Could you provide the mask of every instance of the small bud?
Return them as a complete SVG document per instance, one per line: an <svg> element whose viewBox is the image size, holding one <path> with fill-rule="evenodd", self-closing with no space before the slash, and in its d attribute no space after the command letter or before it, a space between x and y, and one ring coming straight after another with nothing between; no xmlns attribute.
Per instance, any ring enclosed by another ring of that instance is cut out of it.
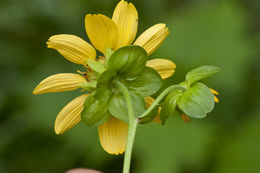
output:
<svg viewBox="0 0 260 173"><path fill-rule="evenodd" d="M214 96L210 90L207 86L201 83L196 83L191 86L193 87L188 88L188 90L183 93L183 95L178 104L178 107L187 115L191 117L198 118L203 118L210 112L214 109Z"/></svg>

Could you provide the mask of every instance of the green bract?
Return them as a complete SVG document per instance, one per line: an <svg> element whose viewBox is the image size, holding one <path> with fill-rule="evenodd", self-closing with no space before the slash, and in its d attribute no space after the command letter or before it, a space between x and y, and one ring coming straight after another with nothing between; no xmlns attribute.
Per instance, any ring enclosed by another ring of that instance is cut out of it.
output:
<svg viewBox="0 0 260 173"><path fill-rule="evenodd" d="M153 94L159 90L162 84L162 80L160 76L156 71L151 68L147 67L145 67L141 74L137 76L138 77L134 80L128 81L124 84L129 88L137 91L144 96L149 96Z"/></svg>
<svg viewBox="0 0 260 173"><path fill-rule="evenodd" d="M162 124L165 124L166 121L171 114L172 116L175 111L177 104L178 106L178 101L179 101L182 95L182 92L178 90L175 90L171 92L166 98L162 105L160 115L160 119Z"/></svg>
<svg viewBox="0 0 260 173"><path fill-rule="evenodd" d="M123 121L128 122L128 111L127 106L125 102L125 99L122 93L114 93L110 102L109 106L109 110L112 115L119 119ZM129 90L130 95L133 103L134 103L134 115L137 119L146 109L146 107L144 99L141 95L132 90Z"/></svg>
<svg viewBox="0 0 260 173"><path fill-rule="evenodd" d="M142 72L144 68L146 63L147 55L146 51L141 47L137 46L125 46L127 47L123 47L114 52L110 57L108 63L108 67L111 69L115 70L118 74L120 76L126 79L127 78L133 78L135 77Z"/></svg>
<svg viewBox="0 0 260 173"><path fill-rule="evenodd" d="M92 70L98 74L100 75L101 74L106 70L105 66L101 63L98 62L94 60L89 58L88 60L87 58L87 63L88 65L91 69Z"/></svg>
<svg viewBox="0 0 260 173"><path fill-rule="evenodd" d="M148 123L154 120L154 119L158 114L159 106L156 106L149 114L144 117L139 119L139 123L143 124Z"/></svg>
<svg viewBox="0 0 260 173"><path fill-rule="evenodd" d="M194 69L187 73L186 78L186 82L187 80L188 85L190 85L198 81L209 77L215 74L221 70L219 67L206 65L204 66L199 67L195 69Z"/></svg>
<svg viewBox="0 0 260 173"><path fill-rule="evenodd" d="M134 115L137 119L146 109L146 105L143 97L149 96L157 92L160 88L162 84L162 80L159 74L151 68L145 66L147 59L147 54L145 50L138 46L127 46L121 48L114 52L110 49L106 49L106 58L105 65L99 62L95 62L94 60L87 60L91 69L99 74L97 81L95 93L88 96L85 102L83 111L81 117L85 125L92 126L99 125L111 115L125 122L129 122L128 111L124 96L118 86L118 83L123 84L128 90L135 107L134 111ZM143 123L151 121L157 113L158 108L156 108L146 117L142 119Z"/></svg>
<svg viewBox="0 0 260 173"><path fill-rule="evenodd" d="M87 97L85 102L84 105L84 109L81 114L81 118L84 124L88 126L97 126L101 124L107 120L109 118L110 114L108 111L108 103L110 98L109 97L105 97L108 99L104 100L96 99L95 96L96 93L92 93Z"/></svg>
<svg viewBox="0 0 260 173"><path fill-rule="evenodd" d="M208 113L212 111L214 107L214 96L210 90L207 86L201 83L197 83L195 84L185 92L184 91L183 95L178 103L179 108L187 115L191 117L198 118L202 118L206 116L207 114Z"/></svg>

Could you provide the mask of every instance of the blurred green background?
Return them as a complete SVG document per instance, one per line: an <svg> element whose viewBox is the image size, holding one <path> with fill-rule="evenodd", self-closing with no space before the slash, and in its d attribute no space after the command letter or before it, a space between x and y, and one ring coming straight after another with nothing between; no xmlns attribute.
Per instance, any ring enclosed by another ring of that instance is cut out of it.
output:
<svg viewBox="0 0 260 173"><path fill-rule="evenodd" d="M190 69L204 64L217 65L222 68L222 72L206 81L208 85L221 93L220 100L215 109L207 118L200 120L193 119L190 123L183 122L179 116L172 116L164 127L153 123L141 126L138 130L133 156L132 167L132 173L243 173L247 172L254 173L260 172L260 80L260 0L132 0L139 13L139 34L154 24L162 22L167 24L171 32L164 44L150 58L169 58L177 64L176 74L165 82L165 86L182 81L185 75ZM104 152L100 145L96 128L87 128L80 124L60 137L54 134L54 122L57 114L62 107L79 94L79 91L64 93L46 94L38 96L32 96L32 90L41 80L52 74L63 72L74 72L81 67L67 61L55 51L47 48L45 43L50 36L63 33L74 34L87 40L84 27L84 16L88 13L102 13L111 17L114 8L118 1L112 0L0 0L0 132L0 173L55 173L64 172L69 169L79 167L86 167L101 170L107 173L118 173L122 171L123 156L111 156Z"/></svg>

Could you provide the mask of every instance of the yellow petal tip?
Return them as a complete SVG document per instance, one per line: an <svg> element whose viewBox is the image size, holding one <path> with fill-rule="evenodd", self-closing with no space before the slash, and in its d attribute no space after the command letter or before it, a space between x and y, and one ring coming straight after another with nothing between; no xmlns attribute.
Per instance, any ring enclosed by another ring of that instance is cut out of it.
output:
<svg viewBox="0 0 260 173"><path fill-rule="evenodd" d="M125 150L126 146L128 130L128 125L122 121L111 116L110 119L98 127L99 138L100 140L101 145L106 152L110 154L116 155L123 154Z"/></svg>
<svg viewBox="0 0 260 173"><path fill-rule="evenodd" d="M165 79L170 77L174 74L176 67L175 63L170 60L166 59L154 59L147 61L146 66L150 67L157 71L160 75L162 79Z"/></svg>

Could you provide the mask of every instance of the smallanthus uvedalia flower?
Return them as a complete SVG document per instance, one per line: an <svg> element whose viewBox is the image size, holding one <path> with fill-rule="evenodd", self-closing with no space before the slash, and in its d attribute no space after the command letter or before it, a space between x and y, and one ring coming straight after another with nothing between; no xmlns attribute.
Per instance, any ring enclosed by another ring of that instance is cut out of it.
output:
<svg viewBox="0 0 260 173"><path fill-rule="evenodd" d="M51 36L47 42L48 48L55 49L68 60L76 64L84 65L87 69L87 73L81 74L67 73L55 74L45 79L34 89L33 93L35 95L44 93L70 91L86 86L91 89L96 88L96 80L90 75L92 71L86 62L90 59L97 61L101 60L96 58L96 51L94 47L104 55L103 58L106 58L107 50L109 48L115 51L119 48L133 44L143 47L146 51L148 55L152 54L162 43L165 40L169 33L168 29L165 24L157 24L148 29L134 41L137 32L138 24L138 14L133 4L125 1L121 0L115 8L112 19L109 18L101 14L88 14L85 18L85 26L88 37L92 45L91 45L84 40L74 35L63 34ZM110 154L121 154L125 151L128 129L128 125L122 121L110 115L110 119L98 127L99 136L102 147ZM79 123L81 119L80 115L84 108L84 103L89 94L88 92L76 98L66 105L59 113L55 122L55 134L62 134ZM154 59L147 62L146 66L153 68L161 75L162 79L165 79L173 75L176 67L172 61L164 59Z"/></svg>

